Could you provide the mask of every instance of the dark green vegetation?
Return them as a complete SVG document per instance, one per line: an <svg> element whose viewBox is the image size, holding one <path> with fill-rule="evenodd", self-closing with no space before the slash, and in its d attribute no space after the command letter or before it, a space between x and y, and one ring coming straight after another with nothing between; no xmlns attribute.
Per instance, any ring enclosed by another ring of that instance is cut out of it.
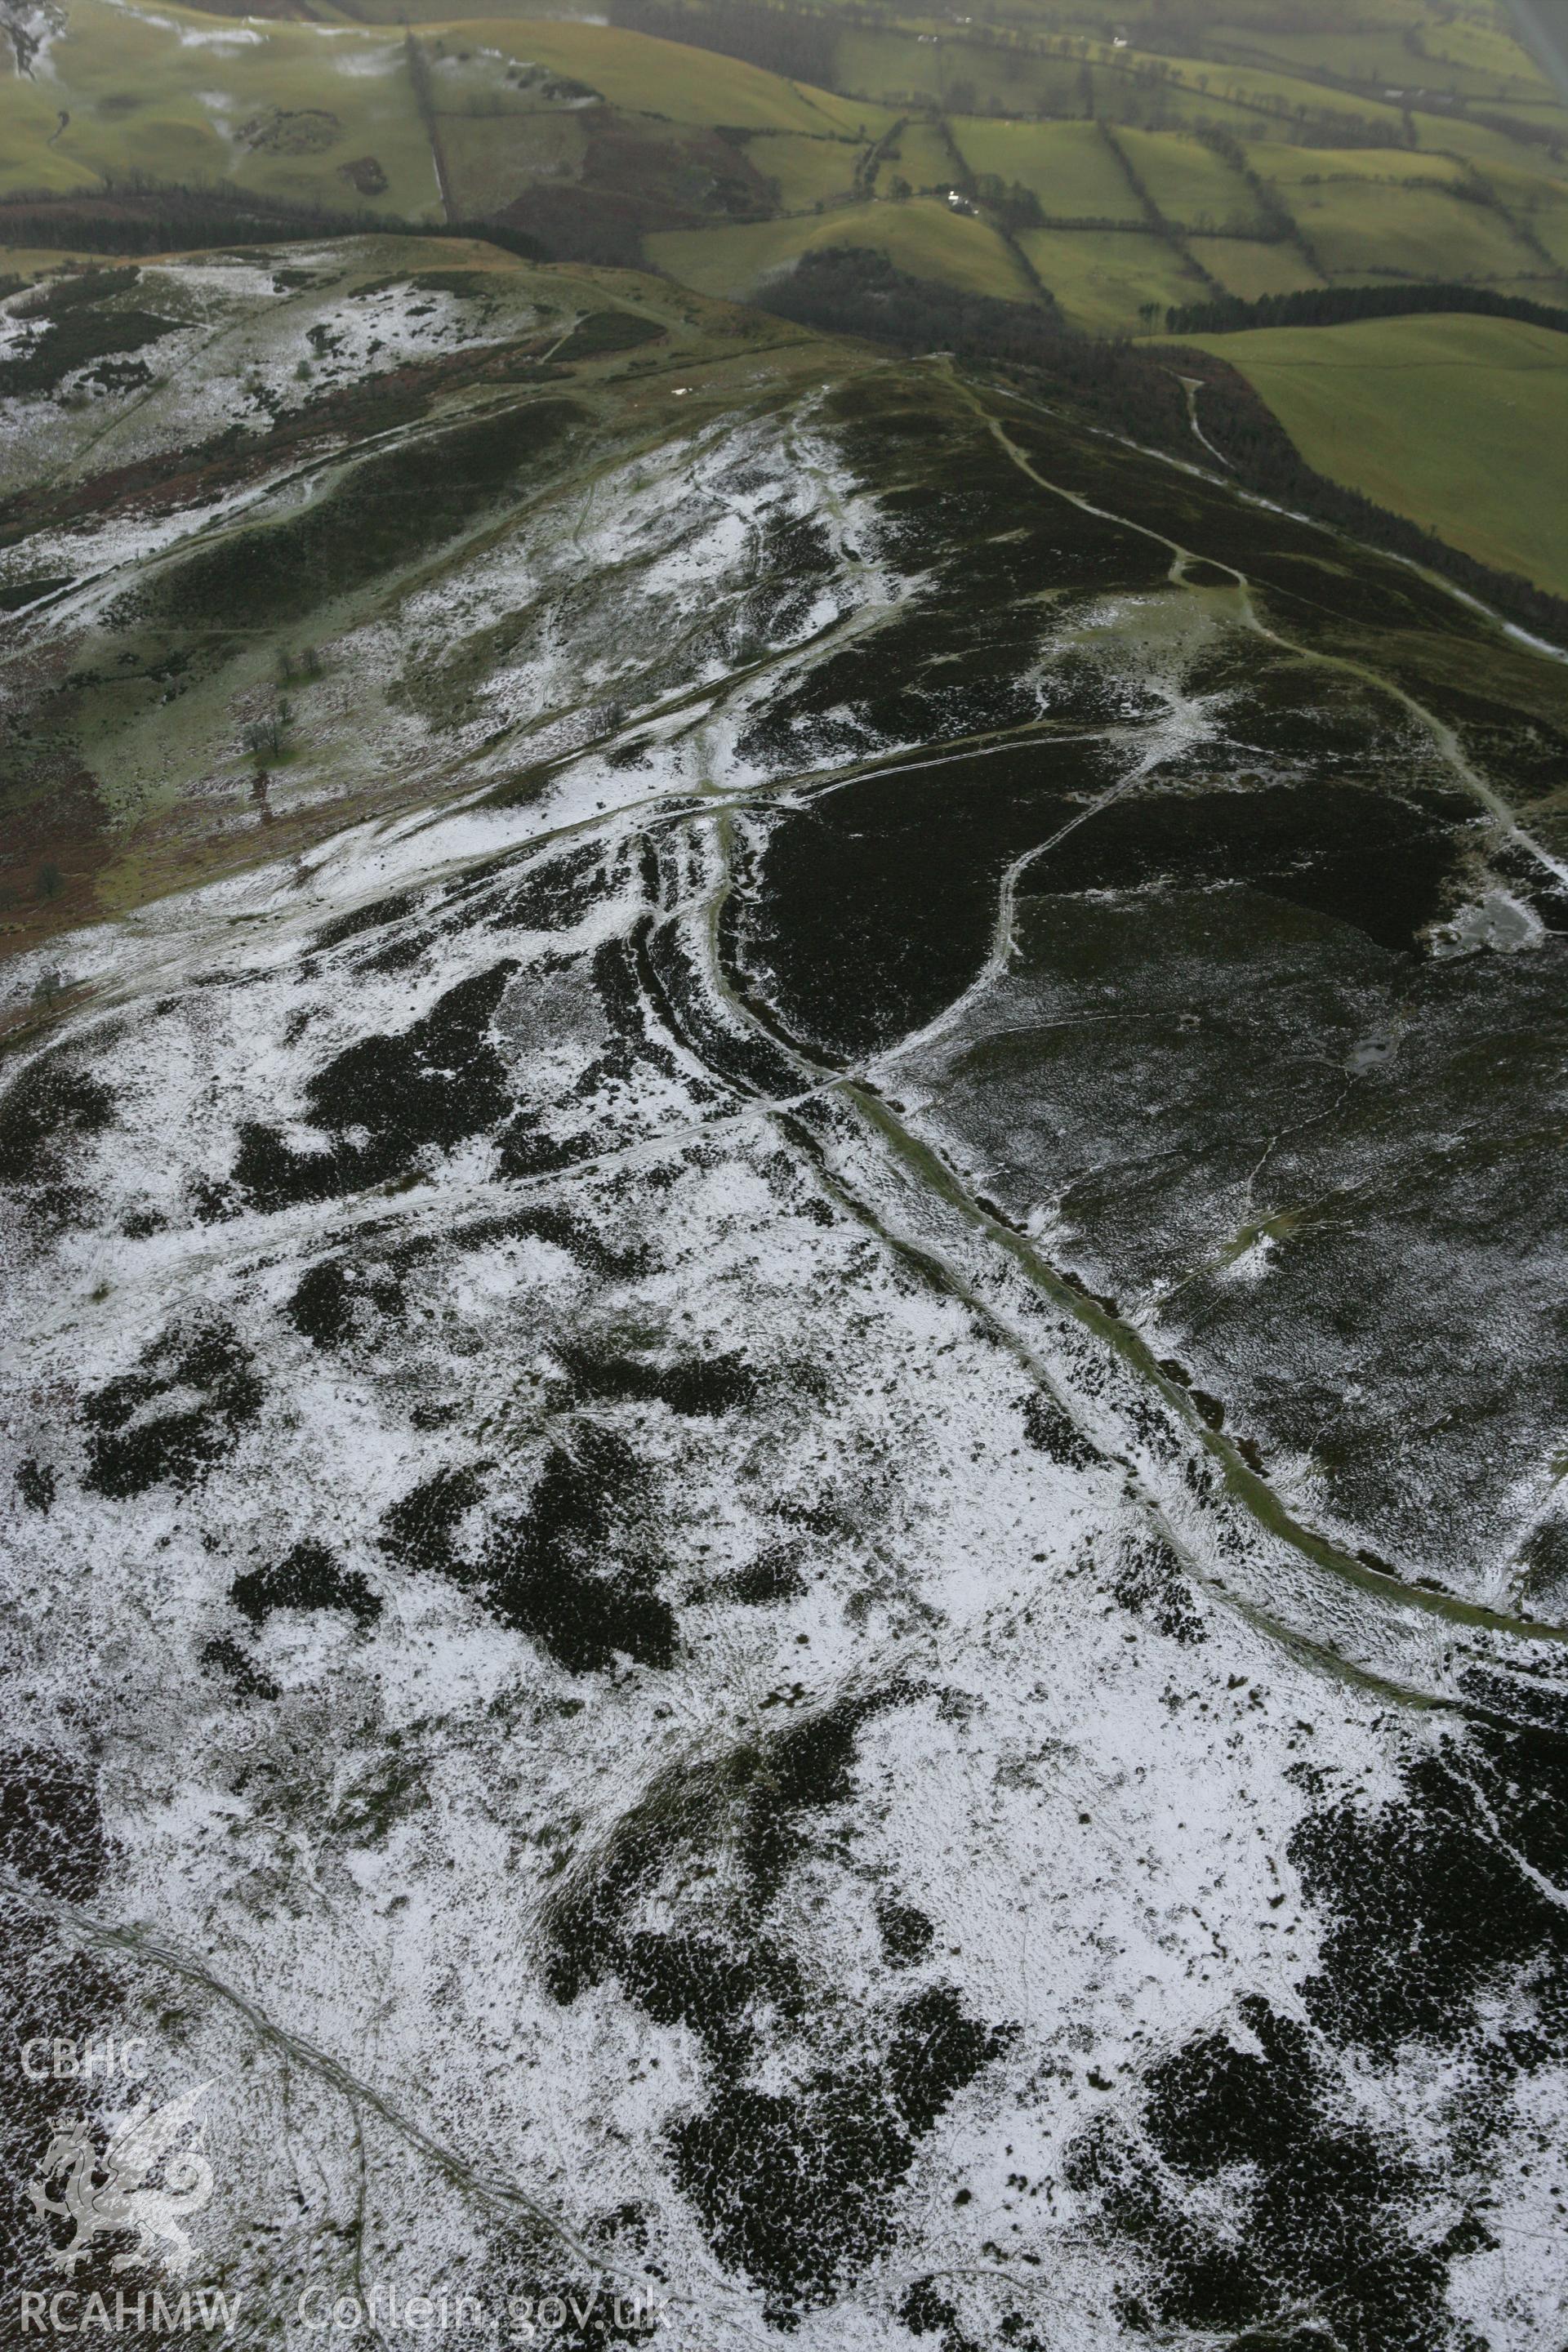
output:
<svg viewBox="0 0 1568 2352"><path fill-rule="evenodd" d="M163 1482L189 1486L233 1447L261 1405L264 1391L248 1352L220 1321L212 1321L189 1332L171 1331L146 1349L135 1369L114 1378L83 1403L83 1419L89 1433L86 1482L93 1490L118 1500L134 1496Z"/></svg>
<svg viewBox="0 0 1568 2352"><path fill-rule="evenodd" d="M213 835L243 846L206 798L187 796L192 769L225 777L254 825L357 792L382 805L393 785L361 702L347 740L336 733L342 682L321 655L331 634L401 605L510 529L531 505L592 479L610 441L634 445L646 428L626 395L643 373L731 352L742 333L727 319L710 338L710 307L641 285L630 309L593 275L531 271L486 247L370 240L339 248L346 267L292 267L289 251L221 259L214 285L230 332L252 335L259 368L209 402L188 373L210 330L177 270L85 268L48 283L27 334L44 339L87 321L96 349L114 343L125 319L164 300L171 322L156 380L68 389L69 404L21 403L22 438L9 441L0 529L5 604L21 614L65 597L100 568L93 534L106 527L140 534L164 519L233 501L211 531L182 534L166 564L117 572L63 668L20 664L0 748L0 904L33 934L78 921L92 904L179 879ZM410 635L401 677L375 680L390 704L447 724L459 696L479 690L498 657L549 625L537 600L493 614L489 654L447 667ZM389 328L405 345L400 364L363 369L346 354L384 345ZM405 436L422 426L431 435L426 460L410 468ZM743 340L778 347L787 335L765 325ZM170 712L186 749L168 758ZM32 552L47 544L66 553L68 568Z"/></svg>
<svg viewBox="0 0 1568 2352"><path fill-rule="evenodd" d="M17 305L14 315L26 320L32 331L17 354L0 363L0 394L22 398L50 391L75 371L87 370L85 381L104 385L130 381L123 373L123 355L140 351L174 331L173 321L133 308L105 312L99 307L104 295L120 292L135 278L135 271L91 271L60 281ZM104 372L117 364L121 368L118 378ZM141 381L150 381L150 370L141 369Z"/></svg>
<svg viewBox="0 0 1568 2352"><path fill-rule="evenodd" d="M1121 1297L1129 1281L1251 1446L1314 1463L1336 1517L1407 1561L1460 1538L1477 1565L1510 1540L1487 1491L1505 1455L1521 1480L1568 1403L1556 1375L1559 1310L1550 1279L1516 1284L1493 1253L1503 1231L1526 1265L1552 1262L1555 1187L1539 1188L1557 1101L1561 869L1496 827L1495 789L1556 845L1564 709L1557 680L1416 575L1364 557L1350 571L1309 528L1245 509L1194 478L1164 478L1154 519L1147 463L1010 405L965 410L932 380L925 393L845 396L846 444L868 478L891 482L892 545L927 581L922 598L782 697L752 745L795 769L865 761L858 776L785 801L732 920L732 951L792 1032L830 1064L894 1049L881 1083L921 1094L944 1149L986 1170L986 1192L1017 1224L1046 1213L1077 1276ZM1167 587L1173 541L1212 578L1250 587ZM1042 653L1027 656L1034 583L1058 583ZM1148 782L1130 777L1121 729L1154 730ZM1450 1280L1429 1289L1410 1273L1441 1231ZM1509 1439L1522 1349L1533 1363L1524 1422ZM1020 509L1020 472L1056 488ZM921 745L909 759L867 757L876 742ZM1458 1265L1494 1271L1475 1290ZM1414 1436L1418 1394L1435 1418Z"/></svg>
<svg viewBox="0 0 1568 2352"><path fill-rule="evenodd" d="M1568 1928L1531 1873L1558 1884L1566 1859L1562 1827L1563 1762L1560 1735L1485 1731L1414 1766L1399 1801L1373 1814L1351 1801L1313 1813L1294 1838L1291 1855L1328 1924L1321 1971L1307 1981L1307 2022L1280 2015L1257 1995L1238 2004L1244 2045L1226 2032L1198 2037L1149 2072L1142 2147L1114 2126L1095 2126L1068 2154L1069 2178L1098 2198L1108 2222L1152 2258L1159 2282L1147 2300L1128 2298L1129 2326L1269 2330L1259 2341L1279 2340L1272 2323L1279 2311L1306 2301L1329 2317L1340 2343L1374 2352L1444 2340L1449 2261L1496 2242L1487 2219L1473 2210L1444 2228L1451 2176L1415 2161L1394 2161L1376 2134L1346 2119L1318 2042L1388 2060L1400 2046L1469 2047L1454 2095L1454 2123L1468 2160L1483 2162L1505 2126L1510 2094L1549 2065L1568 2025ZM1224 2232L1196 2224L1170 2184L1218 2184L1229 2175L1247 2183ZM1485 2014L1489 1990L1510 1971L1524 1971L1540 2002L1530 2028L1498 2032ZM1507 1860L1495 1841L1500 1823L1515 1853Z"/></svg>
<svg viewBox="0 0 1568 2352"><path fill-rule="evenodd" d="M500 1622L529 1634L574 1674L605 1670L618 1654L652 1664L668 1664L674 1649L675 1617L655 1588L658 1558L648 1551L644 1523L649 1484L632 1450L614 1431L580 1432L572 1452L552 1451L543 1466L526 1514L496 1515L478 1552L460 1548L458 1528L484 1499L481 1468L440 1474L403 1498L388 1514L382 1549L397 1567L441 1576L477 1592L483 1605Z"/></svg>
<svg viewBox="0 0 1568 2352"><path fill-rule="evenodd" d="M326 1546L307 1538L272 1566L239 1575L230 1588L230 1600L253 1626L259 1627L272 1612L281 1609L344 1609L361 1624L372 1622L381 1612L381 1603L365 1578L356 1571L345 1571Z"/></svg>
<svg viewBox="0 0 1568 2352"><path fill-rule="evenodd" d="M110 619L202 636L208 632L270 632L308 624L313 607L348 597L423 556L434 556L527 481L531 466L578 421L579 414L569 402L549 400L438 435L430 446L431 475L419 495L411 496L405 458L398 452L366 459L312 501L302 515L242 535L169 566L150 593L136 593Z"/></svg>
<svg viewBox="0 0 1568 2352"><path fill-rule="evenodd" d="M1568 331L1568 310L1459 283L1436 282L1414 286L1342 288L1262 296L1247 301L1234 297L1167 310L1164 321L1167 331L1174 334L1212 333L1268 326L1318 326L1366 319L1448 313L1510 318L1559 331Z"/></svg>
<svg viewBox="0 0 1568 2352"><path fill-rule="evenodd" d="M0 198L0 243L10 248L118 256L148 256L203 248L264 248L303 236L349 236L376 232L441 240L468 236L528 260L544 257L540 241L501 223L423 223L349 211L326 213L319 206L212 184L190 187L139 179L133 185L114 186L110 195L26 195ZM5 294L17 291L27 282L21 278L0 281Z"/></svg>

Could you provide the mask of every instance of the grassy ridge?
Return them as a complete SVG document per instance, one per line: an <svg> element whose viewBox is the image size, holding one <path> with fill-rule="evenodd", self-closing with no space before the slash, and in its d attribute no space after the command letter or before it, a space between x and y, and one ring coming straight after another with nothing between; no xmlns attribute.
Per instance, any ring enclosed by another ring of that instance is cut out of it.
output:
<svg viewBox="0 0 1568 2352"><path fill-rule="evenodd" d="M916 198L906 203L882 202L855 205L826 215L654 236L647 239L650 257L659 268L708 294L742 298L755 292L803 254L836 247L868 248L886 254L895 266L917 276L933 277L970 291L1020 302L1033 299L1027 277L1003 239L984 221L955 214L940 200Z"/></svg>

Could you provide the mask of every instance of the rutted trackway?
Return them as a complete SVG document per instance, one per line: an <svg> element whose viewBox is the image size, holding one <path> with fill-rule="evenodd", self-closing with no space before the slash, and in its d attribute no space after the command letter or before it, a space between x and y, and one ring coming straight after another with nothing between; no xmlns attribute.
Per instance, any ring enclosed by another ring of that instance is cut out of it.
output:
<svg viewBox="0 0 1568 2352"><path fill-rule="evenodd" d="M483 1214L502 1198L545 1197L585 1175L620 1162L637 1166L691 1133L749 1115L778 1119L824 1158L809 1121L827 1103L851 1114L860 1150L859 1166L837 1165L836 1181L848 1202L899 1253L967 1297L1081 1425L1070 1382L1046 1370L1046 1355L1018 1327L1016 1297L1005 1304L994 1295L997 1280L1021 1282L1058 1321L1065 1318L1110 1352L1145 1399L1179 1427L1191 1457L1215 1465L1230 1507L1272 1548L1282 1549L1309 1576L1293 1613L1280 1611L1277 1559L1247 1595L1202 1541L1184 1535L1150 1486L1144 1503L1196 1574L1267 1621L1280 1638L1301 1639L1341 1666L1344 1657L1310 1630L1317 1610L1310 1580L1323 1577L1414 1622L1549 1650L1568 1646L1568 1630L1409 1584L1372 1566L1301 1521L1223 1433L1211 1428L1133 1324L1087 1295L989 1202L976 1198L862 1073L812 1055L786 1031L752 976L730 967L721 948L723 906L743 885L734 870L734 816L746 809L853 790L858 782L1026 742L1102 741L1121 747L1129 763L1121 777L1069 823L1080 826L1136 786L1158 752L1161 721L1085 729L1036 721L924 749L911 745L728 791L716 783L648 798L541 832L525 845L532 856L629 823L653 845L698 827L712 833L723 871L705 915L706 987L793 1068L798 1086L747 1089L732 1071L714 1069L700 1039L684 1034L684 1047L726 1087L747 1096L746 1108L567 1165L557 1174L468 1187L464 1214ZM543 766L546 773L674 719L676 736L701 731L764 675L784 674L880 626L900 603L875 593L800 643L746 665L720 681L669 698ZM1568 877L1465 758L1447 728L1410 696L1370 667L1293 645L1258 616L1244 572L1222 563L1236 580L1247 625L1272 646L1392 692L1428 732L1451 771L1502 828L1554 874ZM942 371L1034 488L1168 549L1173 586L1201 556L1167 535L1052 482L1027 461L979 392L943 362ZM419 1198L395 1203L374 1191L358 1203L283 1213L299 1245L320 1244L357 1225L420 1214ZM245 1222L228 1244L207 1233L168 1270L173 1284L216 1262L270 1253L279 1234L275 1214L262 1241ZM1002 879L987 971L996 970L1009 949L1011 897L1022 874L1067 828L1059 827L1014 859ZM1387 1674L1391 1685L1426 1697L1454 1695L1450 1670L1429 1661ZM158 982L158 971L142 968L127 992L108 991L97 1013ZM913 1190L929 1230L917 1240L897 1206ZM653 1016L679 1031L677 1010L665 997ZM489 786L464 798L471 804L507 795ZM931 1034L953 1017L951 1005L920 1034ZM438 824L454 807L447 801L426 822ZM1126 1434L1112 1450L1128 1459ZM1379 1645L1368 1628L1368 1660Z"/></svg>
<svg viewBox="0 0 1568 2352"><path fill-rule="evenodd" d="M841 1166L835 1172L851 1204L889 1245L958 1292L1005 1338L1056 1401L1086 1424L1068 1384L1054 1378L998 1304L965 1274L963 1238L980 1241L984 1255L1005 1257L1059 1315L1066 1313L1104 1344L1181 1426L1192 1453L1217 1466L1228 1498L1266 1539L1369 1602L1381 1602L1406 1616L1509 1643L1568 1648L1568 1631L1409 1583L1377 1569L1302 1522L1224 1433L1206 1423L1186 1391L1163 1371L1137 1328L1074 1285L991 1204L975 1198L935 1150L905 1126L882 1092L860 1076L810 1055L763 997L755 978L728 962L722 950L724 903L741 886L733 869L733 831L727 815L714 830L725 870L702 924L709 952L705 982L731 1012L788 1057L801 1078L800 1095L789 1104L758 1102L758 1108L804 1136L811 1106L833 1099L853 1110L859 1134L885 1160L880 1181L858 1189ZM1245 572L1223 564L1237 583L1247 625L1268 642L1298 658L1350 675L1394 695L1429 735L1447 767L1504 831L1556 878L1568 881L1568 867L1529 835L1501 795L1469 763L1450 730L1407 691L1364 665L1293 644L1258 616ZM1141 1496L1158 1527L1201 1578L1285 1639L1314 1651L1337 1671L1361 1664L1310 1631L1311 1594L1305 1613L1283 1612L1271 1563L1268 1597L1242 1591L1203 1547L1184 1539L1152 1488ZM1174 585L1192 563L1208 561L1165 534L1053 483L1032 466L975 391L944 361L942 367L1009 457L1037 488L1169 549ZM920 1246L889 1213L889 1193L912 1182L938 1226L962 1228L940 1249L927 1236ZM1407 1695L1473 1707L1454 1685L1452 1663L1431 1658L1410 1681L1397 1669L1387 1679ZM1006 869L990 962L1006 952L1009 898L1020 876L1051 844L1045 838ZM1085 824L1142 778L1144 761L1071 822ZM789 778L747 798L778 799L800 791L806 780ZM833 779L834 789L851 789L858 776L891 763L868 762ZM1382 1643L1368 1628L1366 1669L1382 1680L1387 1667L1370 1664ZM679 1027L668 994L650 1009L663 1024ZM675 817L675 829L706 821L689 814ZM682 1044L701 1058L701 1045L688 1034ZM1132 730L1091 730L1104 739Z"/></svg>
<svg viewBox="0 0 1568 2352"><path fill-rule="evenodd" d="M1116 1431L1113 1459L1127 1472L1128 1492L1199 1581L1278 1639L1337 1675L1372 1681L1394 1697L1488 1714L1461 1691L1458 1677L1478 1654L1504 1665L1514 1644L1568 1648L1568 1629L1523 1619L1415 1585L1373 1568L1300 1521L1223 1433L1209 1426L1134 1327L1069 1281L991 1204L976 1199L937 1152L905 1125L884 1094L861 1075L813 1058L784 1027L753 976L737 968L722 950L724 905L742 886L733 869L729 814L684 820L710 826L725 858L723 877L702 909L700 929L708 949L703 983L774 1053L783 1052L801 1076L799 1096L781 1102L713 1065L666 989L645 994L648 1014L730 1088L750 1092L756 1113L774 1120L812 1159L847 1206L908 1265L968 1306L1099 1451L1107 1445L1106 1420L1089 1416L1053 1340L1065 1320L1089 1333L1183 1435L1186 1457L1163 1475L1124 1420ZM1215 1506L1194 1512L1184 1489L1186 1463L1208 1458L1223 1479L1225 1517L1242 1516L1264 1542L1245 1570L1202 1537L1218 1522ZM1325 1574L1357 1601L1381 1605L1359 1612L1353 1635L1327 1639L1316 1580ZM834 1109L853 1120L854 1148L835 1134ZM1475 1653L1453 1647L1461 1631L1480 1645ZM669 905L654 919L670 924L685 910Z"/></svg>
<svg viewBox="0 0 1568 2352"><path fill-rule="evenodd" d="M1000 420L987 413L971 388L960 381L957 386L985 422L993 436L1013 463L1040 488L1092 514L1170 549L1176 566L1205 562L1232 573L1241 593L1246 625L1264 640L1298 659L1354 677L1394 697L1429 735L1447 766L1465 790L1479 801L1503 831L1559 882L1568 882L1568 861L1558 859L1521 826L1516 812L1466 757L1452 730L1394 680L1346 656L1326 654L1296 643L1265 623L1256 610L1251 583L1242 570L1217 558L1205 558L1150 526L1100 506L1040 474L1007 435Z"/></svg>

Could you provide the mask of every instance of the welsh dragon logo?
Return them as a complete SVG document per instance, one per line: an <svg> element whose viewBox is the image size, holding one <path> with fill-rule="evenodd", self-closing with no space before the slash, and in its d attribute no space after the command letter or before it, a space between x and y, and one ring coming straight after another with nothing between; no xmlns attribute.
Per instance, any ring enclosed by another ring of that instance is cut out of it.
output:
<svg viewBox="0 0 1568 2352"><path fill-rule="evenodd" d="M214 2174L204 2151L205 2124L196 2125L193 2137L181 2146L209 2084L203 2084L158 2106L146 2100L115 2129L101 2154L85 2118L65 2117L49 2143L37 2177L28 2184L28 2195L41 2220L58 2216L74 2223L74 2236L51 2252L54 2264L69 2275L97 2237L134 2231L136 2244L112 2257L111 2270L147 2264L159 2255L174 2275L184 2276L194 2251L181 2223L210 2202ZM51 2198L47 2188L59 2176L63 2193ZM158 2173L159 2186L147 2184Z"/></svg>

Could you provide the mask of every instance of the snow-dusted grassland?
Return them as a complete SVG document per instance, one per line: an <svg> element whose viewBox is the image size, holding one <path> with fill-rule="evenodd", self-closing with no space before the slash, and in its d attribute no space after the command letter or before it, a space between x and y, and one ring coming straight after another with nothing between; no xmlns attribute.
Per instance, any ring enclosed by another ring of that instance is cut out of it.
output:
<svg viewBox="0 0 1568 2352"><path fill-rule="evenodd" d="M21 758L52 728L123 845L181 818L209 860L199 885L56 937L6 966L4 1474L13 1482L1 1839L15 2035L141 2035L160 2099L202 2083L212 2199L190 2217L191 2281L241 2295L243 2343L308 2345L333 2297L473 2297L441 2340L504 2343L526 2303L563 2347L651 2340L614 2298L654 2294L662 2345L1096 2352L1126 2343L1560 2352L1564 2290L1568 1643L1562 1535L1561 884L1548 822L1556 677L1419 582L955 376L740 337L641 281L494 270L483 302L335 251L144 272L135 300L179 314L153 384L104 393L98 432L20 418L13 478L40 488L8 576L41 580L5 673ZM24 2187L78 2084L23 2089L8 2135L12 2292L60 2284ZM345 394L418 363L399 414L321 408L313 438L284 444L300 333ZM594 309L650 319L665 340L579 359L571 339ZM254 376L239 442L185 466L180 418L217 426ZM73 2284L115 2292L105 2234ZM101 2142L121 2086L95 2082L84 2107Z"/></svg>

